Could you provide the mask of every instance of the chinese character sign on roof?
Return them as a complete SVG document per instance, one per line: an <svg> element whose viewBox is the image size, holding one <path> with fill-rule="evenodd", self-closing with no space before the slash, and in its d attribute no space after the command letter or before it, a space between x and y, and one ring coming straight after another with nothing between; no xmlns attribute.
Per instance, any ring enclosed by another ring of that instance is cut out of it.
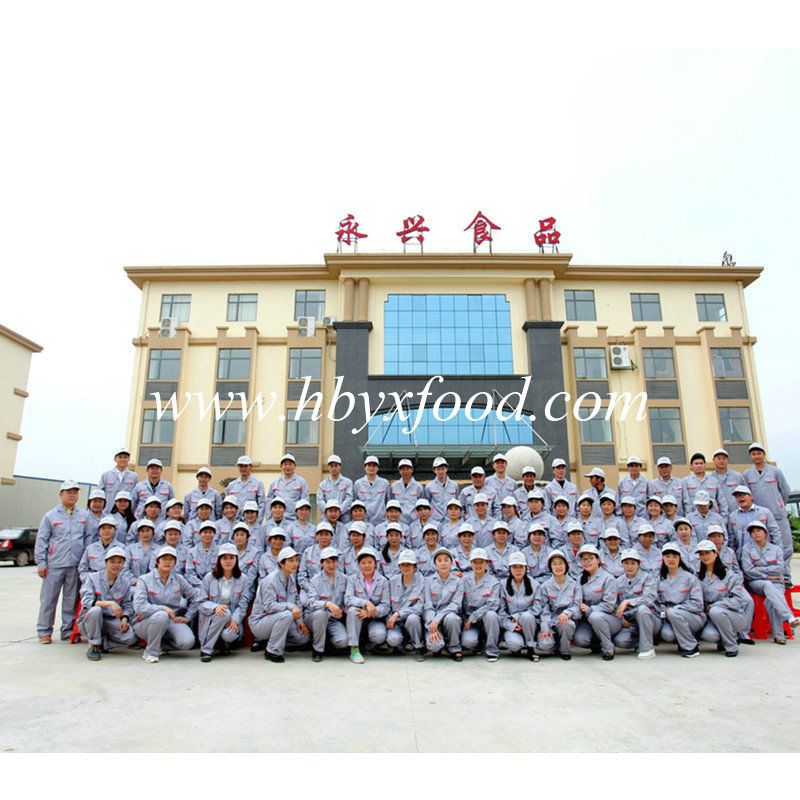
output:
<svg viewBox="0 0 800 800"><path fill-rule="evenodd" d="M358 239L365 238L369 235L358 231L359 224L355 220L353 214L348 214L339 224L339 228L336 233L338 242L337 252L341 252L343 244L354 247L356 253L358 250Z"/></svg>
<svg viewBox="0 0 800 800"><path fill-rule="evenodd" d="M416 239L420 245L420 251L423 251L424 232L428 232L430 229L423 225L425 219L421 214L404 219L403 224L403 230L396 233L397 236L401 237L404 253L406 250L406 244L413 239Z"/></svg>
<svg viewBox="0 0 800 800"><path fill-rule="evenodd" d="M491 231L502 229L489 220L480 210L476 215L473 220L464 230L473 229L473 252L476 252L478 247L483 243L488 241L490 253L492 252L492 238Z"/></svg>
<svg viewBox="0 0 800 800"><path fill-rule="evenodd" d="M556 219L551 216L543 220L539 220L540 230L534 234L535 243L539 246L539 252L544 253L545 244L552 245L552 252L558 252L557 246L560 241L560 233L555 227Z"/></svg>

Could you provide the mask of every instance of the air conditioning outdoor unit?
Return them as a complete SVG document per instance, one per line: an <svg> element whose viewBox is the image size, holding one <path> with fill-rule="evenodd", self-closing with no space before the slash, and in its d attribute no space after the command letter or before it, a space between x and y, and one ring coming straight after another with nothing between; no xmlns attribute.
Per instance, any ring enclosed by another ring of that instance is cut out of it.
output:
<svg viewBox="0 0 800 800"><path fill-rule="evenodd" d="M322 325L325 327L331 327L336 322L336 318L333 316L324 316L322 320Z"/></svg>
<svg viewBox="0 0 800 800"><path fill-rule="evenodd" d="M160 332L159 334L161 338L176 338L177 334L177 318L172 318L169 317L160 319Z"/></svg>
<svg viewBox="0 0 800 800"><path fill-rule="evenodd" d="M298 320L298 337L312 337L315 335L316 325L316 321L314 317L300 317Z"/></svg>
<svg viewBox="0 0 800 800"><path fill-rule="evenodd" d="M614 345L609 347L610 357L610 363L611 369L631 369L631 364L630 355L628 346L622 345Z"/></svg>

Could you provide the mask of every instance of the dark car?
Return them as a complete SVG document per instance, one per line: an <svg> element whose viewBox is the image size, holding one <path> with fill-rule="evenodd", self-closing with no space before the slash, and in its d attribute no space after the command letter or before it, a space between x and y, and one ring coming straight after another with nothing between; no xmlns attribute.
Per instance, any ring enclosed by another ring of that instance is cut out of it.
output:
<svg viewBox="0 0 800 800"><path fill-rule="evenodd" d="M34 563L34 551L37 532L37 528L6 528L0 530L0 561L13 561L16 566L25 566Z"/></svg>

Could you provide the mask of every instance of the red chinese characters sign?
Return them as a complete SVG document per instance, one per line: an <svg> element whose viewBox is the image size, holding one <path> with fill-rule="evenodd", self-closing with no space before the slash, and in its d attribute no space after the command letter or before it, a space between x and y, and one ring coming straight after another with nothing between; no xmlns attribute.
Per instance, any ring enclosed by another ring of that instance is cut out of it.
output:
<svg viewBox="0 0 800 800"><path fill-rule="evenodd" d="M540 252L544 252L544 248L545 244L549 244L553 246L553 252L558 252L557 246L560 241L560 233L555 227L556 219L552 217L547 218L539 221L540 227L539 231L534 234L535 243L539 246Z"/></svg>
<svg viewBox="0 0 800 800"><path fill-rule="evenodd" d="M369 236L358 231L359 224L355 220L353 214L348 214L344 219L340 221L338 229L336 233L338 242L338 249L341 251L342 244L353 245L357 253L358 240Z"/></svg>
<svg viewBox="0 0 800 800"><path fill-rule="evenodd" d="M431 229L423 225L425 219L421 214L404 219L403 224L403 230L395 233L400 237L404 247L404 253L406 244L414 238L419 242L421 251L423 250L424 233Z"/></svg>
<svg viewBox="0 0 800 800"><path fill-rule="evenodd" d="M471 222L464 230L473 229L473 252L476 252L478 246L487 241L489 242L489 248L491 253L493 240L491 230L500 230L501 228L493 223L483 213L479 211Z"/></svg>

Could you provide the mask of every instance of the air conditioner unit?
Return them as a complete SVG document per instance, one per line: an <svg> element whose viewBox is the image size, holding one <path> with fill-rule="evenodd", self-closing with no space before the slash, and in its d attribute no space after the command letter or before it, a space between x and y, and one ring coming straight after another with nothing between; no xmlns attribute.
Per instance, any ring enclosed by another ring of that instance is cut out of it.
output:
<svg viewBox="0 0 800 800"><path fill-rule="evenodd" d="M333 316L324 316L322 320L322 325L325 327L330 327L336 322L336 318Z"/></svg>
<svg viewBox="0 0 800 800"><path fill-rule="evenodd" d="M316 327L316 321L314 317L300 317L298 320L298 337L312 337L315 335Z"/></svg>
<svg viewBox="0 0 800 800"><path fill-rule="evenodd" d="M614 345L609 347L611 369L631 369L631 364L630 355L628 346L622 345Z"/></svg>
<svg viewBox="0 0 800 800"><path fill-rule="evenodd" d="M177 325L178 321L177 318L172 318L169 317L160 319L160 332L159 334L161 338L176 338L177 334Z"/></svg>

